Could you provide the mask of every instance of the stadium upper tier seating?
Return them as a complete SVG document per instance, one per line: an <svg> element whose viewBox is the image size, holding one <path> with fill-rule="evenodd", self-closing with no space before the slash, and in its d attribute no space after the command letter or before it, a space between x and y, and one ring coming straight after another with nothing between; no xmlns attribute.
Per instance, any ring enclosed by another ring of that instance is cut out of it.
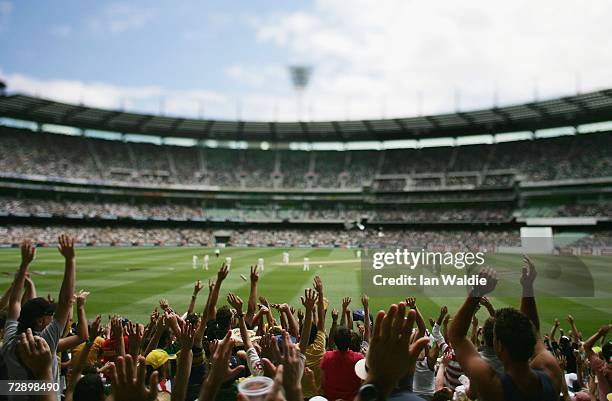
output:
<svg viewBox="0 0 612 401"><path fill-rule="evenodd" d="M612 134L607 133L574 135L554 138L509 142L499 144L375 151L344 151L242 150L145 144L34 132L17 128L0 127L0 173L5 174L35 174L51 177L78 178L147 184L196 184L231 188L298 189L337 189L360 188L367 184L380 191L395 191L410 187L460 186L471 185L475 187L506 187L512 185L516 177L529 181L557 180L575 178L612 177Z"/></svg>

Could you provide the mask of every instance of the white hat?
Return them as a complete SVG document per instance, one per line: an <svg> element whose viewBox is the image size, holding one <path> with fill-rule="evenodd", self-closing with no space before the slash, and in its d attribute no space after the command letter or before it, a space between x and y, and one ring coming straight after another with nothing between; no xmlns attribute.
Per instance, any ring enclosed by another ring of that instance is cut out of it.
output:
<svg viewBox="0 0 612 401"><path fill-rule="evenodd" d="M367 376L366 358L363 358L358 361L357 362L354 367L355 373L361 380L366 380Z"/></svg>

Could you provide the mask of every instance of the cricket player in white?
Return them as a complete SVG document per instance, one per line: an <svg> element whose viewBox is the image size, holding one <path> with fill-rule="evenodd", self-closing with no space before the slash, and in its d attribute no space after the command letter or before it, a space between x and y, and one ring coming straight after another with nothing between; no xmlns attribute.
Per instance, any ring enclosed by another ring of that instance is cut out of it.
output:
<svg viewBox="0 0 612 401"><path fill-rule="evenodd" d="M263 272L264 270L264 259L262 258L258 258L257 265L259 271Z"/></svg>
<svg viewBox="0 0 612 401"><path fill-rule="evenodd" d="M287 252L283 252L282 257L282 263L284 264L288 264L289 262L289 253Z"/></svg>
<svg viewBox="0 0 612 401"><path fill-rule="evenodd" d="M303 271L309 271L310 269L309 258L305 257L304 259L303 266Z"/></svg>
<svg viewBox="0 0 612 401"><path fill-rule="evenodd" d="M225 263L227 266L229 270L231 266L231 264L232 258L230 257L226 257L225 259Z"/></svg>
<svg viewBox="0 0 612 401"><path fill-rule="evenodd" d="M198 261L198 257L197 255L193 255L192 260L192 266L194 270L195 268L196 270Z"/></svg>
<svg viewBox="0 0 612 401"><path fill-rule="evenodd" d="M220 250L221 249L217 248L215 250L215 256L218 258L220 254Z"/></svg>
<svg viewBox="0 0 612 401"><path fill-rule="evenodd" d="M203 268L204 270L208 270L209 260L209 255L207 254L203 256Z"/></svg>

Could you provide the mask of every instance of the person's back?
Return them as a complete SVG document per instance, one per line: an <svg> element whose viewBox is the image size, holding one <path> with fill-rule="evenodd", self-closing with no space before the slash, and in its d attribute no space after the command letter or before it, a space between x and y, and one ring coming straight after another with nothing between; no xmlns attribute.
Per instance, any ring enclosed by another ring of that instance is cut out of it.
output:
<svg viewBox="0 0 612 401"><path fill-rule="evenodd" d="M365 357L361 354L350 350L335 350L326 352L321 361L321 368L323 372L324 393L328 399L333 400L339 399L350 400L354 399L358 391L361 381L354 371L354 367L357 361Z"/></svg>
<svg viewBox="0 0 612 401"><path fill-rule="evenodd" d="M528 388L521 389L515 382L510 375L504 373L500 378L502 385L504 401L559 401L559 396L555 394L552 382L548 375L539 370L531 370L537 377L537 383L534 383Z"/></svg>

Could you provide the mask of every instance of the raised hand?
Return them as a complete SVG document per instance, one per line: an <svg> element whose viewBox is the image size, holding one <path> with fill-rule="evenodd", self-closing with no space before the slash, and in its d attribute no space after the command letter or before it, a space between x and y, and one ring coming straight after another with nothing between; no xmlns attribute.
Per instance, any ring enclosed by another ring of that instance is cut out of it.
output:
<svg viewBox="0 0 612 401"><path fill-rule="evenodd" d="M229 369L229 362L234 344L234 340L231 339L231 334L229 330L225 337L220 341L214 341L210 343L211 363L211 369L207 379L214 383L218 383L219 385L235 377L243 370L244 366L241 365L233 369Z"/></svg>
<svg viewBox="0 0 612 401"><path fill-rule="evenodd" d="M342 309L345 310L347 309L350 304L352 300L350 297L346 297L342 299Z"/></svg>
<svg viewBox="0 0 612 401"><path fill-rule="evenodd" d="M35 379L44 380L52 380L52 354L48 344L44 339L38 336L33 336L31 329L28 328L25 333L21 333L17 346L17 353L21 362L31 371Z"/></svg>
<svg viewBox="0 0 612 401"><path fill-rule="evenodd" d="M220 283L225 279L226 279L229 273L229 269L225 262L224 262L220 268L217 274L217 282Z"/></svg>
<svg viewBox="0 0 612 401"><path fill-rule="evenodd" d="M412 370L419 354L428 342L428 338L421 338L410 345L412 329L416 316L415 312L411 310L407 311L405 302L398 305L391 305L387 313L380 311L377 315L367 358L368 374L367 383L375 384L381 393L381 399L385 399L397 385L398 381Z"/></svg>
<svg viewBox="0 0 612 401"><path fill-rule="evenodd" d="M20 247L21 251L21 267L26 268L34 260L35 256L36 249L31 240L23 240Z"/></svg>
<svg viewBox="0 0 612 401"><path fill-rule="evenodd" d="M440 325L441 325L443 321L448 314L448 307L445 305L441 307L439 315L437 320L437 324Z"/></svg>
<svg viewBox="0 0 612 401"><path fill-rule="evenodd" d="M97 337L102 335L103 329L101 323L101 315L97 315L96 319L92 322L91 327L89 331L89 342L93 343Z"/></svg>
<svg viewBox="0 0 612 401"><path fill-rule="evenodd" d="M332 320L335 322L337 322L339 314L338 310L334 308L333 308L331 312Z"/></svg>
<svg viewBox="0 0 612 401"><path fill-rule="evenodd" d="M227 297L228 304L238 312L242 312L243 304L243 302L241 298L240 298L236 295L230 292Z"/></svg>
<svg viewBox="0 0 612 401"><path fill-rule="evenodd" d="M63 234L58 237L58 250L62 256L66 259L75 259L75 251L74 243L75 241L73 237Z"/></svg>
<svg viewBox="0 0 612 401"><path fill-rule="evenodd" d="M520 280L521 285L525 288L532 288L534 283L537 276L537 271L536 273L535 267L531 259L527 255L523 255L523 265L522 272Z"/></svg>
<svg viewBox="0 0 612 401"><path fill-rule="evenodd" d="M201 282L201 280L197 280L194 285L193 294L195 296L202 290L203 286L203 285Z"/></svg>
<svg viewBox="0 0 612 401"><path fill-rule="evenodd" d="M252 283L256 283L259 279L259 274L257 270L257 266L251 266L250 277L251 284Z"/></svg>
<svg viewBox="0 0 612 401"><path fill-rule="evenodd" d="M80 290L79 293L74 295L74 296L76 300L77 307L81 308L85 306L87 296L91 293L83 290Z"/></svg>
<svg viewBox="0 0 612 401"><path fill-rule="evenodd" d="M411 309L415 309L416 307L416 298L414 297L409 297L405 299L407 306Z"/></svg>
<svg viewBox="0 0 612 401"><path fill-rule="evenodd" d="M269 308L270 306L270 305L266 297L262 296L259 297L260 304L265 306Z"/></svg>
<svg viewBox="0 0 612 401"><path fill-rule="evenodd" d="M213 292L212 291L216 283L216 281L209 279L208 280L208 284L209 292Z"/></svg>
<svg viewBox="0 0 612 401"><path fill-rule="evenodd" d="M165 311L165 310L169 308L169 304L168 300L164 298L160 298L159 303L161 309Z"/></svg>
<svg viewBox="0 0 612 401"><path fill-rule="evenodd" d="M119 338L123 335L123 331L119 317L115 315L110 318L110 322L111 332L112 336L116 338L118 337Z"/></svg>
<svg viewBox="0 0 612 401"><path fill-rule="evenodd" d="M299 355L300 355L299 347L291 342L289 332L283 331L282 337L284 352L282 357L283 375L283 386L288 398L292 400L299 400L303 399L301 388L302 367Z"/></svg>
<svg viewBox="0 0 612 401"><path fill-rule="evenodd" d="M368 295L364 293L361 298L361 300L364 310L368 310L369 308L369 299Z"/></svg>
<svg viewBox="0 0 612 401"><path fill-rule="evenodd" d="M179 345L181 352L189 352L193 347L194 343L194 339L196 327L185 321L181 321L180 327L180 331L176 334Z"/></svg>
<svg viewBox="0 0 612 401"><path fill-rule="evenodd" d="M128 352L135 357L140 353L141 346L143 338L144 332L139 328L142 327L138 324L130 321L126 328L126 333L128 337Z"/></svg>
<svg viewBox="0 0 612 401"><path fill-rule="evenodd" d="M313 283L313 286L315 290L319 293L321 293L323 290L323 284L321 279L319 276L315 276Z"/></svg>
<svg viewBox="0 0 612 401"><path fill-rule="evenodd" d="M317 298L317 294L314 290L310 289L305 289L303 298L301 296L302 305L306 308L307 314L309 310L310 314L314 308Z"/></svg>
<svg viewBox="0 0 612 401"><path fill-rule="evenodd" d="M495 288L497 284L497 275L496 271L489 267L485 267L480 271L479 275L479 283L483 278L485 283L486 284L474 286L472 296L481 297L492 292Z"/></svg>
<svg viewBox="0 0 612 401"><path fill-rule="evenodd" d="M114 401L152 401L157 399L158 372L155 371L151 376L149 386L146 386L145 381L146 369L145 358L141 356L134 358L129 354L124 357L118 357L116 363L109 366L112 392Z"/></svg>

